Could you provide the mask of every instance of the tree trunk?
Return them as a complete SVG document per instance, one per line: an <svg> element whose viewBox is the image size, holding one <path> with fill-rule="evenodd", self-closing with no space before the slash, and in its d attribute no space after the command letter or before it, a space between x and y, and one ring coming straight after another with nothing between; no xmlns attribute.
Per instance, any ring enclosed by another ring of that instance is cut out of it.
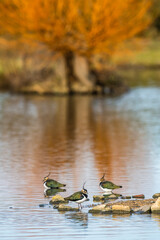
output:
<svg viewBox="0 0 160 240"><path fill-rule="evenodd" d="M65 61L66 75L68 86L70 93L72 92L72 86L74 82L78 81L78 80L75 75L74 70L74 56L73 52L69 51L65 53L64 56Z"/></svg>
<svg viewBox="0 0 160 240"><path fill-rule="evenodd" d="M73 52L69 51L64 55L66 71L66 76L70 93L92 93L94 90L95 84L93 80L89 78L91 78L89 66L86 58L81 56L75 55Z"/></svg>

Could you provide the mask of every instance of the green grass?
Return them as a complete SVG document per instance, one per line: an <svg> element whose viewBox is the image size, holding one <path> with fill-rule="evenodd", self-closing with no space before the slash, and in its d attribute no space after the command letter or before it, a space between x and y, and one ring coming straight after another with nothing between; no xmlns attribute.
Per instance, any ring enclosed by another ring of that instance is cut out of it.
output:
<svg viewBox="0 0 160 240"><path fill-rule="evenodd" d="M137 64L146 65L160 64L160 38L158 39L146 40L142 40L141 44L141 48L140 46L138 50L137 47L132 46L129 53L126 54L125 49L124 47L124 52L122 51L123 52L119 55L114 55L111 60L114 64L133 64L139 65Z"/></svg>

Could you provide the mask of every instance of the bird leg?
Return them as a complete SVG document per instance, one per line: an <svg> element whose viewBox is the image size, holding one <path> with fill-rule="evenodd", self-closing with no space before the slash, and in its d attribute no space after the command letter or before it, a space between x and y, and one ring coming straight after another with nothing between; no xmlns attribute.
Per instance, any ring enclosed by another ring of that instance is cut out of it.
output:
<svg viewBox="0 0 160 240"><path fill-rule="evenodd" d="M78 208L80 212L82 208L81 203L78 203Z"/></svg>

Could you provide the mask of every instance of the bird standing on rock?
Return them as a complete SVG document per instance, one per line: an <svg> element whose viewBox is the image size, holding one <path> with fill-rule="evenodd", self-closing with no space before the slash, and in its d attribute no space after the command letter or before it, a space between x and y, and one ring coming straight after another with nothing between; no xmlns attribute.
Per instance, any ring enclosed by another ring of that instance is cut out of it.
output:
<svg viewBox="0 0 160 240"><path fill-rule="evenodd" d="M99 185L101 189L107 193L113 193L111 192L115 189L122 188L122 186L118 185L115 184L109 181L106 181L104 177L105 177L105 174L103 174L103 176L100 180L100 181Z"/></svg>
<svg viewBox="0 0 160 240"><path fill-rule="evenodd" d="M44 176L43 183L43 184L46 189L50 189L65 187L66 185L67 184L62 184L55 180L51 179L49 179L50 172L45 178Z"/></svg>
<svg viewBox="0 0 160 240"><path fill-rule="evenodd" d="M82 209L81 203L82 203L87 200L88 200L88 193L87 189L84 188L84 184L85 184L84 182L82 190L74 193L68 197L64 198L66 200L72 201L78 203L78 208L81 209Z"/></svg>

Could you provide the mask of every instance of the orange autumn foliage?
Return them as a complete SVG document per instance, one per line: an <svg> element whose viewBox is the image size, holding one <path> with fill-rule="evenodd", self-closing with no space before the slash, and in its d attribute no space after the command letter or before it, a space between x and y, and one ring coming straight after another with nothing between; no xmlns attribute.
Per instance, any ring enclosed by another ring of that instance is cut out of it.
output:
<svg viewBox="0 0 160 240"><path fill-rule="evenodd" d="M97 53L104 53L111 54L114 48L123 41L133 36L147 27L151 20L148 11L151 5L151 0L113 0L115 1L107 0L30 0L0 0L0 32L2 36L13 36L14 38L18 38L37 41L43 43L53 50L65 54L68 52L73 52L82 55L88 56Z"/></svg>

